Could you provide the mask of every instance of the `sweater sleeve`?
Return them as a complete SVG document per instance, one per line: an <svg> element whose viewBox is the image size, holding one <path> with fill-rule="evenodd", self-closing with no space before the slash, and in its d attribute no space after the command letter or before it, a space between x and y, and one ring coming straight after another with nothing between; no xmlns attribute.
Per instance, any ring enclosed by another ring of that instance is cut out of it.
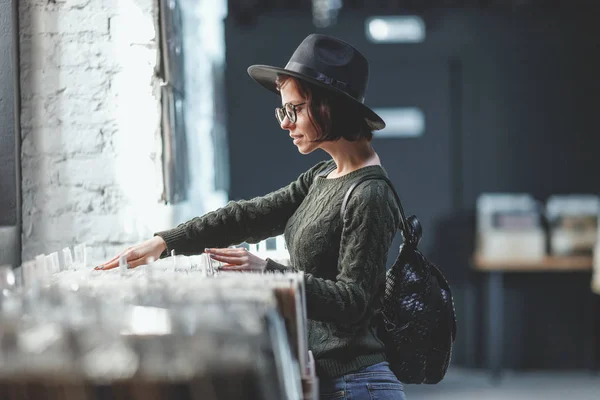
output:
<svg viewBox="0 0 600 400"><path fill-rule="evenodd" d="M387 255L396 232L399 221L399 212L388 185L381 181L370 181L356 189L348 203L343 224L338 264L338 274L335 281L319 278L309 274L305 274L307 297L307 312L310 319L327 322L350 324L360 321L365 315L373 298L381 289L385 279Z"/></svg>
<svg viewBox="0 0 600 400"><path fill-rule="evenodd" d="M225 247L244 242L254 243L272 236L278 235L282 233L288 220L295 211L306 195L316 175L326 168L332 161L317 164L309 170L299 176L297 180L278 190L261 197L257 197L250 200L232 201L225 206L214 211L181 224L173 229L156 233L165 240L167 247L165 254L170 253L174 249L176 253L185 255L202 253L205 248L216 247Z"/></svg>
<svg viewBox="0 0 600 400"><path fill-rule="evenodd" d="M296 271L298 270L291 266L287 266L277 262L269 258L266 259L267 263L265 270L267 272L298 272Z"/></svg>

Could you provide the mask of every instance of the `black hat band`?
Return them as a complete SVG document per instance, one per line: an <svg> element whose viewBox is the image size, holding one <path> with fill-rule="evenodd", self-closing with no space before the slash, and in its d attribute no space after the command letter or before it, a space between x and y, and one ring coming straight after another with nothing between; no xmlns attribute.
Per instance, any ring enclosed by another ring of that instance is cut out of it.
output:
<svg viewBox="0 0 600 400"><path fill-rule="evenodd" d="M311 78L328 85L332 86L341 91L351 96L362 103L364 102L364 96L359 96L359 94L347 85L345 82L337 80L326 75L312 68L297 62L291 61L286 65L285 69L305 75Z"/></svg>

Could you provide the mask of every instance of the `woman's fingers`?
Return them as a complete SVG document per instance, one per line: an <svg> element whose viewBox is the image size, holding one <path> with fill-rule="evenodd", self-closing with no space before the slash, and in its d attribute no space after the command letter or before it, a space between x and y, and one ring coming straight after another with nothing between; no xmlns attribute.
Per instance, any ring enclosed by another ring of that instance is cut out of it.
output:
<svg viewBox="0 0 600 400"><path fill-rule="evenodd" d="M214 260L219 261L228 264L236 265L240 265L247 264L248 262L248 257L246 256L227 256L212 254L211 252L210 257Z"/></svg>
<svg viewBox="0 0 600 400"><path fill-rule="evenodd" d="M95 268L97 270L103 269L102 270L110 269L114 268L119 265L119 259L121 255L131 250L131 248L127 248L124 252L120 253L108 261L102 264Z"/></svg>
<svg viewBox="0 0 600 400"><path fill-rule="evenodd" d="M237 265L226 264L219 267L219 270L225 271L229 271L240 272L246 271L246 269Z"/></svg>
<svg viewBox="0 0 600 400"><path fill-rule="evenodd" d="M247 250L243 248L209 248L204 250L206 251L204 252L211 254L211 255L232 256L243 256L248 254Z"/></svg>
<svg viewBox="0 0 600 400"><path fill-rule="evenodd" d="M143 265L147 263L147 260L142 257L141 257L131 261L128 261L128 268L130 269L135 268L141 265Z"/></svg>
<svg viewBox="0 0 600 400"><path fill-rule="evenodd" d="M126 250L120 253L111 259L107 262L104 264L112 263L118 260L121 254L123 254L131 249L129 248L126 249Z"/></svg>
<svg viewBox="0 0 600 400"><path fill-rule="evenodd" d="M95 268L97 270L107 270L115 268L119 265L119 263L118 259L116 260L112 260L106 263L100 265Z"/></svg>
<svg viewBox="0 0 600 400"><path fill-rule="evenodd" d="M248 270L258 270L263 269L264 260L253 255L243 248L212 248L204 250L214 260L223 263L219 268L223 270L237 271ZM109 270L118 267L120 262L120 258L124 256L129 268L135 268L148 262L147 258L153 254L153 248L143 247L145 243L140 245L129 248L124 252L116 256L107 262L95 268L97 270ZM156 252L161 251L158 248Z"/></svg>
<svg viewBox="0 0 600 400"><path fill-rule="evenodd" d="M247 250L243 248L212 248L210 249L205 249L205 252L208 253L211 259L230 265L232 267L249 267L249 258ZM225 266L221 266L220 269L228 270Z"/></svg>
<svg viewBox="0 0 600 400"><path fill-rule="evenodd" d="M161 254L166 248L166 244L163 239L158 236L156 236L151 239L128 248L107 262L95 268L97 270L109 270L118 267L120 262L120 258L124 256L129 268L134 268L140 265L147 263L147 259L151 257L154 259L159 259Z"/></svg>
<svg viewBox="0 0 600 400"><path fill-rule="evenodd" d="M266 266L266 261L256 256L249 252L244 248L211 248L204 251L210 255L211 259L224 263L219 269L227 271L263 271Z"/></svg>
<svg viewBox="0 0 600 400"><path fill-rule="evenodd" d="M119 260L115 260L117 261L110 262L99 266L94 269L98 270L108 270L113 269L119 266ZM145 263L145 259L141 258L131 260L127 260L128 268L134 268Z"/></svg>
<svg viewBox="0 0 600 400"><path fill-rule="evenodd" d="M101 270L107 270L115 268L119 266L121 256L125 256L125 259L128 264L130 263L130 260L134 260L138 257L136 252L131 248L116 256L108 262L97 267L94 269Z"/></svg>
<svg viewBox="0 0 600 400"><path fill-rule="evenodd" d="M214 260L219 261L229 265L236 266L242 265L248 263L248 255L247 251L243 248L211 248L204 251Z"/></svg>

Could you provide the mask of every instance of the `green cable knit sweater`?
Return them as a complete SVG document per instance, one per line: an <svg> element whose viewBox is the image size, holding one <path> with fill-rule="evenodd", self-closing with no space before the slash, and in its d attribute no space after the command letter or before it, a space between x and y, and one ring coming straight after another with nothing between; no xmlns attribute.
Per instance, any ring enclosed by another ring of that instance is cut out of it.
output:
<svg viewBox="0 0 600 400"><path fill-rule="evenodd" d="M224 247L243 242L253 243L284 233L290 255L291 267L286 267L268 259L267 270L299 270L305 273L308 321L308 343L317 363L317 372L320 377L338 377L385 360L383 343L377 338L374 314L379 307L384 288L387 255L399 222L399 212L392 191L383 180L369 180L355 189L348 203L344 222L340 213L342 201L351 183L366 174L387 175L381 166L368 166L338 178L328 179L320 174L334 166L332 160L317 164L288 185L263 197L229 203L220 209L182 224L172 230L156 233L166 241L168 253L172 250L179 254L197 254L210 247Z"/></svg>

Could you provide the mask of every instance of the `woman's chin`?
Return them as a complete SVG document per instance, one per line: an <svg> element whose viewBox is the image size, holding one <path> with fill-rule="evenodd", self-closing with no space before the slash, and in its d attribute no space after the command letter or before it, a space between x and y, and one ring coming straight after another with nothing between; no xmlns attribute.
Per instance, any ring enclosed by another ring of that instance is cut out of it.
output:
<svg viewBox="0 0 600 400"><path fill-rule="evenodd" d="M315 150L320 146L315 146L315 143L309 142L308 143L301 141L297 142L299 143L294 143L300 153L304 155L309 154Z"/></svg>
<svg viewBox="0 0 600 400"><path fill-rule="evenodd" d="M310 152L314 151L314 148L309 148L298 146L298 150L300 154L306 155L312 153Z"/></svg>

